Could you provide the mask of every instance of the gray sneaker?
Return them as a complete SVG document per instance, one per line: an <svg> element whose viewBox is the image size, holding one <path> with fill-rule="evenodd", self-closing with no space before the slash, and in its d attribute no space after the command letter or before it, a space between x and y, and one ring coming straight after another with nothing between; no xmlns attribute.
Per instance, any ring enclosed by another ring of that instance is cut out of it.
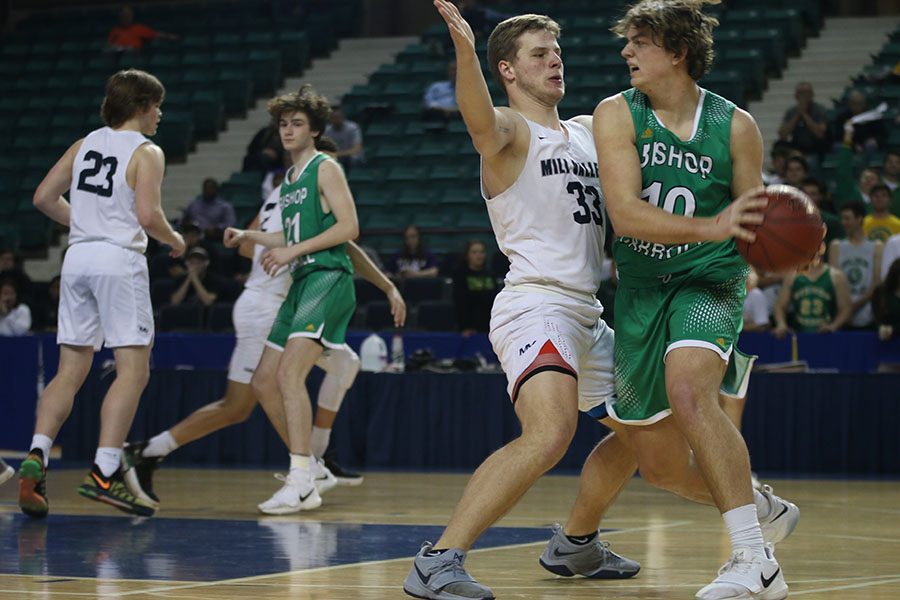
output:
<svg viewBox="0 0 900 600"><path fill-rule="evenodd" d="M430 542L425 542L416 557L403 588L405 593L413 597L430 600L494 600L494 595L490 589L480 584L465 570L463 564L467 555L460 548L451 548L437 556L426 556L434 548Z"/></svg>
<svg viewBox="0 0 900 600"><path fill-rule="evenodd" d="M800 510L796 505L774 494L771 486L763 485L760 492L769 502L771 509L770 514L758 517L764 539L767 543L776 544L782 541L792 533L798 524L800 516Z"/></svg>
<svg viewBox="0 0 900 600"><path fill-rule="evenodd" d="M559 524L554 524L552 537L542 554L539 561L544 568L557 575L568 577L579 575L590 578L609 579L623 579L632 577L640 571L640 563L618 555L610 550L608 542L601 541L599 536L589 543L582 545L572 543L567 537Z"/></svg>

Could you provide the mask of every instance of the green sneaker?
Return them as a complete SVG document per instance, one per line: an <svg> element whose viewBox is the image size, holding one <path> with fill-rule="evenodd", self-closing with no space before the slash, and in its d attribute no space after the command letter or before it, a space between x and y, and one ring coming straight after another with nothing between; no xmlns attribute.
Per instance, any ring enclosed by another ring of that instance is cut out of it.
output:
<svg viewBox="0 0 900 600"><path fill-rule="evenodd" d="M111 476L106 478L95 463L77 491L81 495L90 499L108 504L130 514L147 517L152 516L155 512L155 508L151 505L136 497L129 491L126 485L120 468Z"/></svg>
<svg viewBox="0 0 900 600"><path fill-rule="evenodd" d="M19 505L23 513L34 518L43 518L47 516L49 508L49 504L46 494L46 470L44 466L43 453L39 450L32 450L20 465L19 472Z"/></svg>

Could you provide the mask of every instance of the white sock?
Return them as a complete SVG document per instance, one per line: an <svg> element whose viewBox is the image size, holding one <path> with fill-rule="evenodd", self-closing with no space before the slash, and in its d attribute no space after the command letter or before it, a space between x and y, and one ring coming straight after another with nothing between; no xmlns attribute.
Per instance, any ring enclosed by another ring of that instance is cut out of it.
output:
<svg viewBox="0 0 900 600"><path fill-rule="evenodd" d="M290 470L293 471L295 470L310 471L311 463L311 457L307 455L296 454L290 453Z"/></svg>
<svg viewBox="0 0 900 600"><path fill-rule="evenodd" d="M31 444L31 449L36 448L42 450L44 466L46 468L49 463L50 453L53 441L50 437L42 434L34 434Z"/></svg>
<svg viewBox="0 0 900 600"><path fill-rule="evenodd" d="M151 438L141 454L146 457L164 457L179 447L178 443L174 439L169 431L167 430Z"/></svg>
<svg viewBox="0 0 900 600"><path fill-rule="evenodd" d="M104 477L110 477L119 468L122 452L122 448L102 447L98 447L95 456L94 462L98 466Z"/></svg>
<svg viewBox="0 0 900 600"><path fill-rule="evenodd" d="M310 442L312 455L320 459L324 454L328 447L332 428L327 429L313 426Z"/></svg>
<svg viewBox="0 0 900 600"><path fill-rule="evenodd" d="M772 507L769 501L763 494L756 490L753 489L754 501L757 511L757 515L759 519L764 519L769 516L772 510Z"/></svg>
<svg viewBox="0 0 900 600"><path fill-rule="evenodd" d="M753 504L748 504L728 511L722 515L728 531L733 550L743 547L749 547L754 553L765 555L764 541L757 517L757 507Z"/></svg>

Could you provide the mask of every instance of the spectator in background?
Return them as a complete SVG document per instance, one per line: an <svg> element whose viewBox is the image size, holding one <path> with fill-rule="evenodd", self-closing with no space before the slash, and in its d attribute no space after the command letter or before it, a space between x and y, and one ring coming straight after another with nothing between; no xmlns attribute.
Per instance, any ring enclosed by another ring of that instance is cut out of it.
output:
<svg viewBox="0 0 900 600"><path fill-rule="evenodd" d="M837 208L841 207L845 202L853 200L861 200L866 205L870 204L870 195L872 188L880 182L881 178L878 170L872 167L863 168L858 178L854 180L853 169L854 155L852 149L852 140L853 130L852 126L846 129L843 144L837 149L837 161L835 193Z"/></svg>
<svg viewBox="0 0 900 600"><path fill-rule="evenodd" d="M469 336L475 333L487 333L489 329L490 317L494 299L497 292L497 281L487 268L486 247L481 241L471 240L467 244L459 265L453 276L452 286L458 326L463 336Z"/></svg>
<svg viewBox="0 0 900 600"><path fill-rule="evenodd" d="M743 331L753 332L754 331L763 331L769 329L770 325L770 317L767 299L764 293L758 286L759 277L753 267L750 267L746 282L747 294L744 301L743 324Z"/></svg>
<svg viewBox="0 0 900 600"><path fill-rule="evenodd" d="M409 225L404 231L404 237L403 246L394 257L391 266L391 273L402 279L407 278L432 277L438 274L437 261L431 252L427 249L422 241L420 232L415 225Z"/></svg>
<svg viewBox="0 0 900 600"><path fill-rule="evenodd" d="M134 10L129 6L125 6L119 11L119 24L113 27L108 34L108 44L111 49L117 51L137 51L142 49L146 41L158 38L176 40L181 39L178 35L159 31L140 23L134 23Z"/></svg>
<svg viewBox="0 0 900 600"><path fill-rule="evenodd" d="M433 82L428 86L423 97L424 118L447 119L459 117L459 110L456 99L456 76L457 68L455 60L449 62L447 66L447 79Z"/></svg>
<svg viewBox="0 0 900 600"><path fill-rule="evenodd" d="M185 210L181 221L182 225L192 223L202 230L206 238L212 240L218 240L222 238L224 228L236 226L236 216L233 206L219 195L219 184L214 178L208 178L203 181L202 192L188 206Z"/></svg>
<svg viewBox="0 0 900 600"><path fill-rule="evenodd" d="M864 218L863 229L867 238L871 240L878 240L885 242L892 236L900 233L900 219L890 213L891 196L890 190L886 185L879 183L872 187L870 194L871 213Z"/></svg>
<svg viewBox="0 0 900 600"><path fill-rule="evenodd" d="M324 135L332 140L337 146L336 158L346 171L350 171L352 167L364 164L364 156L362 135L360 126L355 122L346 118L340 105L332 108L329 124L325 128Z"/></svg>
<svg viewBox="0 0 900 600"><path fill-rule="evenodd" d="M817 207L827 227L825 242L830 243L833 239L837 239L843 236L844 232L841 223L840 217L835 213L833 205L829 197L827 188L822 181L812 177L808 177L803 181L799 187L811 200Z"/></svg>
<svg viewBox="0 0 900 600"><path fill-rule="evenodd" d="M845 109L840 112L835 120L834 139L845 139L845 145L849 140L849 146L855 153L870 153L878 150L884 143L886 135L884 119L875 119L862 123L852 124L847 122L868 110L868 102L864 93L858 89L854 89L846 96Z"/></svg>
<svg viewBox="0 0 900 600"><path fill-rule="evenodd" d="M769 171L763 174L763 178L766 185L779 184L783 183L788 159L796 151L788 142L779 140L775 142L770 153L770 162Z"/></svg>
<svg viewBox="0 0 900 600"><path fill-rule="evenodd" d="M892 198L890 212L894 215L900 217L900 149L896 148L887 150L882 167L882 183L888 186L892 194Z"/></svg>
<svg viewBox="0 0 900 600"><path fill-rule="evenodd" d="M886 243L883 252L881 266L881 282L886 281L887 274L894 262L900 260L900 234L890 237Z"/></svg>
<svg viewBox="0 0 900 600"><path fill-rule="evenodd" d="M838 330L848 322L851 316L851 304L849 285L843 272L822 261L823 249L807 271L788 275L785 279L775 305L774 315L776 326L772 333L780 339L789 331L804 333L814 332L829 333ZM794 308L790 328L788 323L787 312L790 305Z"/></svg>
<svg viewBox="0 0 900 600"><path fill-rule="evenodd" d="M799 189L804 181L808 178L809 174L808 162L802 154L797 153L789 157L786 164L783 183L795 187Z"/></svg>
<svg viewBox="0 0 900 600"><path fill-rule="evenodd" d="M32 289L32 281L22 268L23 260L21 255L17 253L11 248L4 248L0 250L0 280L8 279L12 279L15 283L18 294L24 301L30 300Z"/></svg>
<svg viewBox="0 0 900 600"><path fill-rule="evenodd" d="M209 266L209 256L206 250L200 246L194 246L187 251L185 260L186 266L186 274L176 281L177 286L170 299L171 305L177 305L185 303L199 303L206 307L208 307L222 297L227 294L230 284L228 280L210 271Z"/></svg>
<svg viewBox="0 0 900 600"><path fill-rule="evenodd" d="M841 210L841 219L846 238L832 241L829 250L829 261L830 265L841 270L846 275L849 285L852 305L850 325L855 328L870 328L875 324L871 301L875 289L880 283L881 260L884 246L883 242L866 239L863 228L865 213L865 206L857 200L844 205Z"/></svg>
<svg viewBox="0 0 900 600"><path fill-rule="evenodd" d="M242 171L256 171L262 173L267 173L273 170L283 168L289 159L286 154L282 145L277 127L270 123L255 134L247 148L247 152L244 157Z"/></svg>
<svg viewBox="0 0 900 600"><path fill-rule="evenodd" d="M35 298L33 316L35 330L48 331L56 331L58 319L58 308L60 296L60 282L61 278L58 274L50 282L44 296Z"/></svg>
<svg viewBox="0 0 900 600"><path fill-rule="evenodd" d="M28 332L32 324L32 318L31 311L28 305L19 301L16 284L13 279L7 279L0 282L0 336L20 336Z"/></svg>
<svg viewBox="0 0 900 600"><path fill-rule="evenodd" d="M900 259L893 262L887 272L884 282L875 292L873 299L874 310L878 327L878 338L884 341L890 340L895 334L900 333Z"/></svg>
<svg viewBox="0 0 900 600"><path fill-rule="evenodd" d="M813 155L821 155L827 148L827 133L828 127L825 108L813 101L814 94L812 85L808 82L797 83L794 96L797 104L785 112L782 123L778 131L780 140L788 141L795 148L804 154Z"/></svg>

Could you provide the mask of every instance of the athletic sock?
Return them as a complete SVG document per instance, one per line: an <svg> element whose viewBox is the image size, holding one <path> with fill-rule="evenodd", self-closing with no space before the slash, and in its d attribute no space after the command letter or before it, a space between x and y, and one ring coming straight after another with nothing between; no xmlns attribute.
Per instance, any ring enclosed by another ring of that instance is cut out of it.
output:
<svg viewBox="0 0 900 600"><path fill-rule="evenodd" d="M599 535L596 531L591 534L584 536L572 536L566 535L566 539L573 544L581 546L586 545L593 541Z"/></svg>
<svg viewBox="0 0 900 600"><path fill-rule="evenodd" d="M331 428L322 428L317 426L313 426L310 441L312 455L318 458L322 458L328 447L332 430Z"/></svg>
<svg viewBox="0 0 900 600"><path fill-rule="evenodd" d="M758 521L756 505L748 504L728 511L722 515L728 531L733 550L743 547L749 547L755 554L765 555L765 545Z"/></svg>
<svg viewBox="0 0 900 600"><path fill-rule="evenodd" d="M42 453L43 462L45 469L48 465L53 440L48 436L41 434L34 434L31 444L31 449L39 449Z"/></svg>
<svg viewBox="0 0 900 600"><path fill-rule="evenodd" d="M292 471L296 470L309 471L311 466L311 457L307 455L296 454L290 453L290 470Z"/></svg>
<svg viewBox="0 0 900 600"><path fill-rule="evenodd" d="M102 447L98 447L96 452L94 461L104 476L108 478L114 474L119 467L122 453L122 448Z"/></svg>
<svg viewBox="0 0 900 600"><path fill-rule="evenodd" d="M178 443L174 439L169 431L167 430L151 438L146 446L141 453L145 457L164 457L179 447Z"/></svg>

